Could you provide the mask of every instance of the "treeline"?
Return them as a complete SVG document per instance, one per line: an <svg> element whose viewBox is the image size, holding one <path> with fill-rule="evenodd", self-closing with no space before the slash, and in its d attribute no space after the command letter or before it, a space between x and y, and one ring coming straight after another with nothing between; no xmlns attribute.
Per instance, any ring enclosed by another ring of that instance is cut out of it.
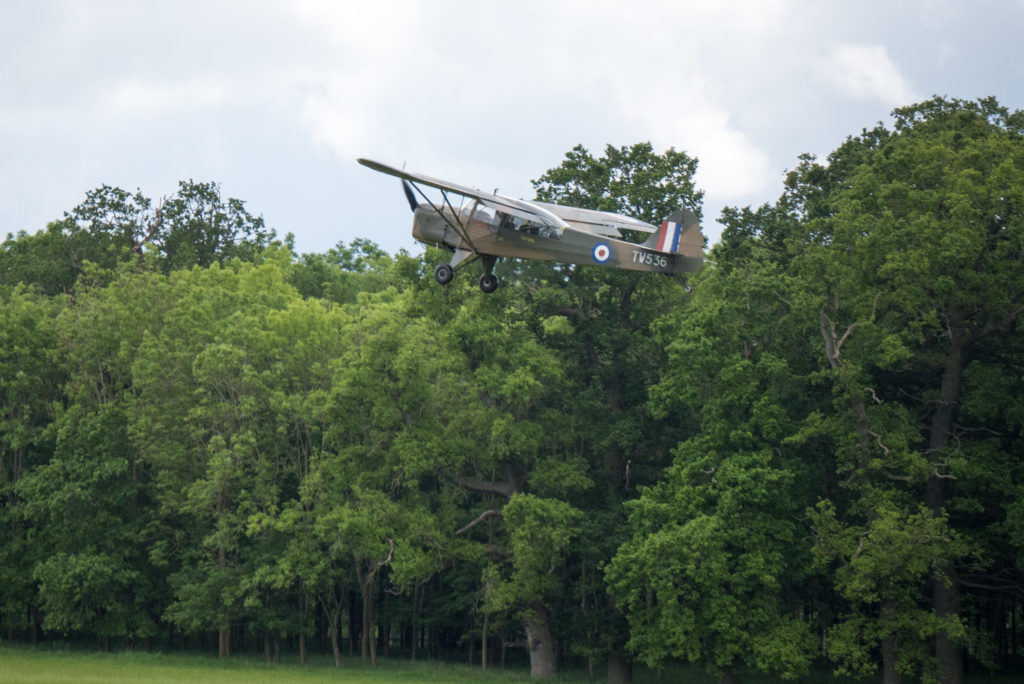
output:
<svg viewBox="0 0 1024 684"><path fill-rule="evenodd" d="M724 211L725 232L703 271L688 279L524 262L501 264L502 288L484 296L465 275L440 288L430 274L443 253L389 255L365 241L302 257L214 184L181 183L177 196L158 202L106 186L40 234L9 236L0 250L0 622L7 640L95 639L101 647L217 647L223 657L241 648L306 653L311 649L418 658L464 658L493 667L513 651L528 654L534 675L548 675L570 660L627 682L631 663L700 662L726 682L749 670L796 678L818 661L842 673L960 682L966 669L1020 670L1024 589L1024 116L989 101L935 99L894 112L894 123L850 137L823 161L802 157L776 203ZM579 146L535 182L538 198L631 213L654 223L679 205L700 208L693 157L640 144L593 155Z"/></svg>

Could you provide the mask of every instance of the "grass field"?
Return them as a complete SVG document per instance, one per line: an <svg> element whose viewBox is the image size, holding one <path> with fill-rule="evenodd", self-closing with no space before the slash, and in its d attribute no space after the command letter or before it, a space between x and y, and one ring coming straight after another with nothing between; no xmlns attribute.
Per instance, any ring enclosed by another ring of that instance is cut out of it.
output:
<svg viewBox="0 0 1024 684"><path fill-rule="evenodd" d="M15 647L0 647L0 683L63 684L126 682L142 682L154 684L209 683L214 684L313 683L350 684L374 683L415 684L423 682L452 683L529 682L528 672L512 672L493 669L487 672L461 665L393 660L384 661L375 669L357 659L346 659L337 670L328 659L316 659L306 666L295 664L268 664L253 656L236 656L224 662L213 657L136 652L118 653L88 653Z"/></svg>
<svg viewBox="0 0 1024 684"><path fill-rule="evenodd" d="M213 656L134 652L104 653L15 646L0 646L0 683L65 684L123 682L142 682L149 684L209 683L214 684L311 683L350 684L417 684L426 683L477 684L530 682L527 669L504 670L493 668L485 672L476 667L450 663L418 662L397 659L382 660L376 669L356 658L343 659L341 668L334 668L331 659L314 656L306 667L296 663L268 664L255 655L239 655L222 662ZM663 682L680 682L686 684L712 684L716 680L698 666L676 666L664 673ZM881 678L853 679L835 678L828 672L819 672L797 681L802 684L872 684ZM603 671L592 678L585 671L561 673L553 680L559 684L598 684L604 681ZM1021 682L1019 676L1003 674L995 675L977 673L967 677L967 683L1008 684ZM639 666L634 673L634 684L652 684L658 680L655 673ZM777 681L768 675L749 673L740 677L744 684L763 684Z"/></svg>

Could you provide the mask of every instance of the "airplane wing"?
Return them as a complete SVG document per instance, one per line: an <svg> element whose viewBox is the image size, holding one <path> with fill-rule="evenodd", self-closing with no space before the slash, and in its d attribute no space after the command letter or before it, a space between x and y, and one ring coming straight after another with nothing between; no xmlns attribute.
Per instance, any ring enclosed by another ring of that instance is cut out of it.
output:
<svg viewBox="0 0 1024 684"><path fill-rule="evenodd" d="M555 205L516 199L482 191L428 176L403 170L368 159L360 158L356 160L361 164L376 171L440 190L444 193L451 192L469 198L481 201L485 204L534 221L540 224L560 229L573 228L573 226L556 213L551 210Z"/></svg>
<svg viewBox="0 0 1024 684"><path fill-rule="evenodd" d="M637 219L623 215L600 211L539 202L534 202L534 204L546 209L579 230L606 235L619 236L623 230L651 233L658 231L658 227Z"/></svg>

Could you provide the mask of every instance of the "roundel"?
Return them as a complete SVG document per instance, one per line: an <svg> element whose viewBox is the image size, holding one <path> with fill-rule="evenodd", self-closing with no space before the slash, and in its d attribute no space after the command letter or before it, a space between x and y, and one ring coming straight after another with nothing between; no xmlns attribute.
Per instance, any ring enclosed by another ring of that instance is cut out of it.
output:
<svg viewBox="0 0 1024 684"><path fill-rule="evenodd" d="M612 252L608 244L604 243L599 243L594 246L592 253L594 261L600 264L606 263L610 259Z"/></svg>

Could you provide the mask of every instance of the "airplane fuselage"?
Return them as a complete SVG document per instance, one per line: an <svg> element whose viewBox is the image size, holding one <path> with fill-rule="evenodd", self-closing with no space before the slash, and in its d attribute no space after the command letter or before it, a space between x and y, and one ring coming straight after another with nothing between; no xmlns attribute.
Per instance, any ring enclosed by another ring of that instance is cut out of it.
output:
<svg viewBox="0 0 1024 684"><path fill-rule="evenodd" d="M439 213L434 207L420 205L414 210L413 237L419 241L453 250L466 250L488 256L536 259L564 263L610 266L628 270L669 273L681 273L700 269L700 259L648 249L639 244L604 235L561 229L521 219L474 201L457 210L446 207ZM463 227L464 237L451 227L452 222Z"/></svg>

